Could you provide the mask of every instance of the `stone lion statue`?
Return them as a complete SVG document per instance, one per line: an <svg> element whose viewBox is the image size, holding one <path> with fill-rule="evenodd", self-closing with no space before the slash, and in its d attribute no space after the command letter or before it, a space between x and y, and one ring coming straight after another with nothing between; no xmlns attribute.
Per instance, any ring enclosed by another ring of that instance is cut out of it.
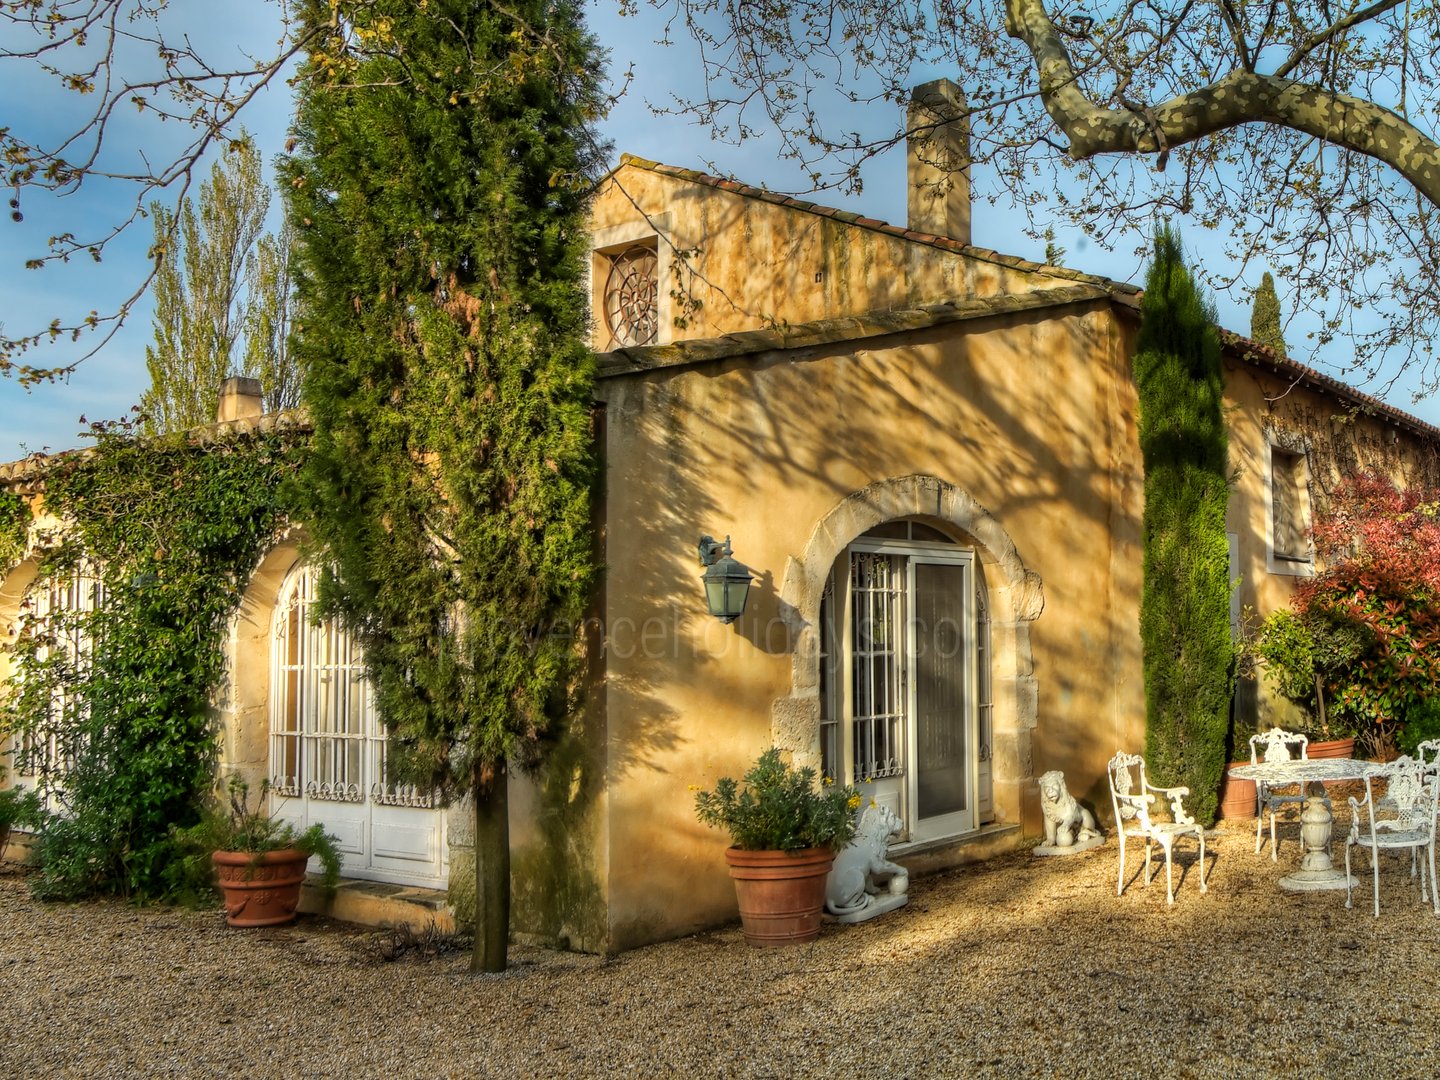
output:
<svg viewBox="0 0 1440 1080"><path fill-rule="evenodd" d="M1044 825L1045 845L1053 847L1071 847L1077 843L1099 838L1101 834L1092 812L1077 802L1067 789L1063 773L1053 769L1039 777L1040 800Z"/></svg>
<svg viewBox="0 0 1440 1080"><path fill-rule="evenodd" d="M901 906L908 901L908 870L886 859L888 840L901 832L902 822L889 807L872 804L862 813L854 839L836 857L827 881L825 906L830 913L847 922L862 921Z"/></svg>

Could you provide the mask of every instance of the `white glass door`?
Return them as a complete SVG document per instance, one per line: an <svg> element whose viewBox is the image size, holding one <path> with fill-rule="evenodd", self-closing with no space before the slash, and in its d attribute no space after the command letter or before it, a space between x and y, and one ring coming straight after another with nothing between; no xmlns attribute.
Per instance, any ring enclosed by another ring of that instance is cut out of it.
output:
<svg viewBox="0 0 1440 1080"><path fill-rule="evenodd" d="M972 551L934 538L894 534L909 525L898 521L883 534L862 536L837 563L822 603L820 633L821 751L825 774L859 785L866 796L894 811L905 826L900 842L915 842L952 836L977 829L990 811L988 748L980 730L989 710L988 680L978 665L989 656Z"/></svg>
<svg viewBox="0 0 1440 1080"><path fill-rule="evenodd" d="M271 787L274 813L302 829L318 823L338 838L346 876L433 887L444 885L446 856L443 813L425 792L390 782L386 762L387 735L376 711L358 646L336 622L311 618L316 573L307 566L293 570L282 592L275 619L271 689Z"/></svg>
<svg viewBox="0 0 1440 1080"><path fill-rule="evenodd" d="M930 556L913 556L909 561L912 614L908 625L910 673L909 730L913 767L910 771L911 838L921 840L960 833L976 828L977 742L973 669L974 664L971 560L958 552L943 559Z"/></svg>

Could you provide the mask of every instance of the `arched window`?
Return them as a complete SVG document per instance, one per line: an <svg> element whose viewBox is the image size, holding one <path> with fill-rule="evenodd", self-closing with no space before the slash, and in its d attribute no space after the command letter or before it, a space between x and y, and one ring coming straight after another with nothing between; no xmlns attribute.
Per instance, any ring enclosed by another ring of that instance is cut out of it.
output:
<svg viewBox="0 0 1440 1080"><path fill-rule="evenodd" d="M866 784L874 800L893 809L906 826L905 840L920 841L962 834L993 818L990 765L992 724L988 601L975 552L921 521L902 520L884 523L861 536L837 560L823 594L820 615L821 763L826 774L841 781Z"/></svg>
<svg viewBox="0 0 1440 1080"><path fill-rule="evenodd" d="M303 829L318 822L339 838L346 876L428 886L443 884L446 860L443 813L425 791L392 783L387 773L387 735L376 711L359 647L335 620L316 620L312 610L317 576L313 567L302 563L292 569L281 588L274 616L271 660L270 751L271 790L275 813Z"/></svg>
<svg viewBox="0 0 1440 1080"><path fill-rule="evenodd" d="M22 666L17 680L21 694L30 689L44 695L37 723L14 738L11 748L14 786L41 791L50 811L65 812L65 779L82 747L84 725L88 715L88 702L83 689L89 668L92 646L89 619L103 602L103 587L92 566L83 563L73 570L40 580L26 593L20 609L19 636L28 646L33 687L24 687L25 670Z"/></svg>

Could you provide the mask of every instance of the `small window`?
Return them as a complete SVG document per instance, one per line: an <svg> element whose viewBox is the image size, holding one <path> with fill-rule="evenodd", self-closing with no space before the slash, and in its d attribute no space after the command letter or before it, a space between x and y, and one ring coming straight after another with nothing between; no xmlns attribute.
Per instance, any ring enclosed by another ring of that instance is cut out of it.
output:
<svg viewBox="0 0 1440 1080"><path fill-rule="evenodd" d="M602 293L603 314L611 348L654 344L658 340L659 320L659 266L655 246L635 245L606 258L609 264Z"/></svg>
<svg viewBox="0 0 1440 1080"><path fill-rule="evenodd" d="M1308 568L1312 561L1309 540L1310 525L1306 459L1304 455L1271 446L1270 475L1271 547L1275 572L1299 572L1302 566Z"/></svg>

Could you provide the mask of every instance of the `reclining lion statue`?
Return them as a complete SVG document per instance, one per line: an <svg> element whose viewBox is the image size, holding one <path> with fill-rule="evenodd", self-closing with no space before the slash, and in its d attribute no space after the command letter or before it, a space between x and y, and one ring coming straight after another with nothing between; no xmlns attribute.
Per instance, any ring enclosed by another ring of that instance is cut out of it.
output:
<svg viewBox="0 0 1440 1080"><path fill-rule="evenodd" d="M847 847L837 854L826 885L826 910L846 922L862 921L904 905L908 900L908 870L886 858L889 838L900 833L903 825L897 815L887 807L871 804L861 815L855 837Z"/></svg>

